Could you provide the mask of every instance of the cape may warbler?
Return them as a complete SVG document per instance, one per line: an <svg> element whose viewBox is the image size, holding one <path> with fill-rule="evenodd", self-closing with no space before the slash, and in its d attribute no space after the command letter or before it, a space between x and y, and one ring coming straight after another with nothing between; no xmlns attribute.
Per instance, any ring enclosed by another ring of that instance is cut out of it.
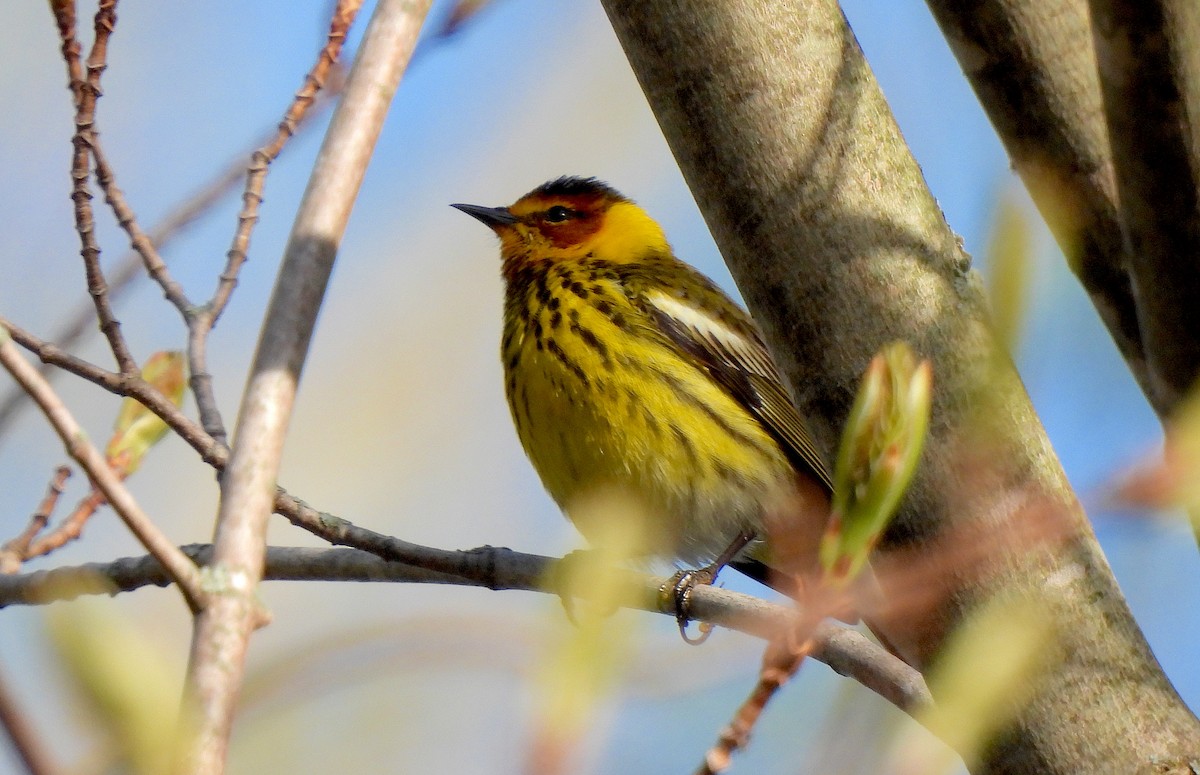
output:
<svg viewBox="0 0 1200 775"><path fill-rule="evenodd" d="M636 204L595 178L563 177L537 188L506 208L454 204L492 229L501 240L502 272L506 289L502 346L507 398L522 445L552 497L586 537L594 541L601 533L590 510L578 507L594 494L615 489L637 501L649 524L643 526L647 551L695 565L719 560L767 583L769 563L796 572L807 558L784 558L763 540L789 533L786 543L811 551L828 512L831 479L750 317L704 276L675 257L659 225Z"/></svg>

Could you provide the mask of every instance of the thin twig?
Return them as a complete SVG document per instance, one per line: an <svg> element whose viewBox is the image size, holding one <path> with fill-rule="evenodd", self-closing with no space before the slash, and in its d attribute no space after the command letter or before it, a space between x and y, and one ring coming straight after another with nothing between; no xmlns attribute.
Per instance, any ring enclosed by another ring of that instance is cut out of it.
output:
<svg viewBox="0 0 1200 775"><path fill-rule="evenodd" d="M99 492L94 490L83 498L72 512L59 526L48 534L41 537L29 547L25 559L30 559L46 555L81 537L85 525L100 507L106 502L105 497Z"/></svg>
<svg viewBox="0 0 1200 775"><path fill-rule="evenodd" d="M239 271L246 260L250 238L258 219L258 209L263 200L263 190L269 165L277 158L287 142L295 135L298 127L315 102L316 97L332 73L340 93L343 80L336 66L350 26L361 5L361 0L354 2L343 2L335 9L326 43L312 69L306 74L304 86L298 91L271 139L252 154L250 166L247 171L242 210L238 213L238 224L232 244L227 254L227 264L207 305L210 317L210 327L220 317L236 284Z"/></svg>
<svg viewBox="0 0 1200 775"><path fill-rule="evenodd" d="M172 430L197 451L204 462L222 470L228 458L228 450L217 442L198 424L186 416L183 411L137 373L125 375L115 373L65 352L56 345L43 341L0 315L0 328L8 332L14 341L34 354L42 363L58 367L122 397L134 398L162 419Z"/></svg>
<svg viewBox="0 0 1200 775"><path fill-rule="evenodd" d="M731 721L721 732L717 741L706 753L703 761L696 771L697 775L716 775L728 767L734 753L748 744L753 729L768 703L788 681L796 675L804 660L816 647L816 633L823 617L824 606L815 605L802 608L791 627L782 629L770 640L763 656L762 665L754 688L736 711Z"/></svg>
<svg viewBox="0 0 1200 775"><path fill-rule="evenodd" d="M96 179L120 226L129 237L132 249L140 258L150 276L159 284L168 300L184 313L192 306L181 285L170 275L165 263L151 239L141 228L133 211L116 182L115 175L97 138L93 137L91 141L91 152L95 166Z"/></svg>
<svg viewBox="0 0 1200 775"><path fill-rule="evenodd" d="M241 268L247 259L250 237L258 219L258 210L263 200L263 191L269 166L279 155L315 103L327 80L334 81L335 91L340 92L343 82L337 63L349 29L363 0L342 0L335 9L330 22L327 39L313 67L305 77L304 86L298 91L271 139L252 154L243 195L243 206L238 216L238 226L227 256L227 261L212 295L204 305L188 307L185 315L189 329L188 346L190 384L198 409L202 426L222 446L227 445L227 434L212 388L212 378L207 367L207 337L224 310L236 285Z"/></svg>
<svg viewBox="0 0 1200 775"><path fill-rule="evenodd" d="M79 233L89 292L93 300L100 328L107 338L120 372L129 373L137 372L136 363L120 331L120 325L113 312L104 275L99 264L100 249L94 233L94 213L91 205L90 174L91 145L95 134L95 109L100 93L100 79L106 65L107 43L116 22L115 12L116 0L101 0L95 16L95 39L87 61L86 77L80 61L80 45L75 37L74 8L72 3L52 3L56 18L76 109L71 169L72 195L76 228Z"/></svg>
<svg viewBox="0 0 1200 775"><path fill-rule="evenodd" d="M45 342L0 316L0 331L8 332L14 340L37 356L43 363L52 364L120 396L135 398L159 417L182 439L198 452L202 460L223 473L229 460L229 449L217 442L178 407L138 375L119 375L65 352L53 345ZM432 563L428 567L457 572L456 560L440 555L429 557L421 554L422 547L360 527L333 515L316 510L278 486L274 493L273 509L294 524L335 545L353 546L373 553L385 559L416 563Z"/></svg>
<svg viewBox="0 0 1200 775"><path fill-rule="evenodd" d="M246 152L240 153L208 181L191 193L147 233L147 241L161 251L193 223L223 199L246 174ZM74 311L49 339L64 351L70 351L86 334L93 330L96 313L94 303L89 299ZM108 278L109 297L114 303L130 288L135 280L143 276L143 257L136 251L129 251L117 261ZM330 78L328 89L320 93L312 109L303 116L296 132L315 125L313 119L322 114L340 91L340 79ZM12 389L0 402L0 439L28 397L20 389ZM43 376L52 381L56 373L46 365L41 368ZM260 146L269 142L277 130L273 130L271 136L262 138L256 145ZM192 373L194 392L196 376Z"/></svg>
<svg viewBox="0 0 1200 775"><path fill-rule="evenodd" d="M192 610L197 612L203 608L207 595L202 588L198 569L152 522L107 463L102 455L87 439L86 435L50 386L18 351L6 329L0 329L0 362L37 403L63 442L70 457L78 462L92 481L139 540L170 572Z"/></svg>
<svg viewBox="0 0 1200 775"><path fill-rule="evenodd" d="M21 564L31 556L30 547L35 538L45 529L61 495L64 491L66 480L71 476L71 468L61 464L56 470L45 496L32 515L26 528L19 535L0 546L0 574L14 573L20 570Z"/></svg>
<svg viewBox="0 0 1200 775"><path fill-rule="evenodd" d="M250 150L237 154L206 182L189 194L159 222L147 231L147 241L161 252L170 242L220 201L247 175L246 157L254 155L254 150L269 147L280 135L280 126L276 125L252 145ZM344 83L343 69L337 64L326 74L323 86L308 109L294 113L296 120L288 136L293 137L318 124L313 120L322 115L340 94ZM93 327L96 314L93 302L89 298L48 338L62 350L70 351ZM132 249L115 262L108 276L108 296L115 303L142 275L143 257ZM472 15L449 30L423 38L414 53L409 66L410 70L426 54L454 39L476 16ZM24 404L27 394L15 388L0 400L0 439L4 439L4 432ZM190 370L193 396L211 395L211 376L205 370ZM57 372L43 365L40 372L52 382Z"/></svg>

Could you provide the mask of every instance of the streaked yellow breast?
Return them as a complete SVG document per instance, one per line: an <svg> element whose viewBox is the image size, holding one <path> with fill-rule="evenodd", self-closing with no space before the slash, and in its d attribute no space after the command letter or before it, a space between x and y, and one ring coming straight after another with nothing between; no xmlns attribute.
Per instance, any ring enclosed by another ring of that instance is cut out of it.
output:
<svg viewBox="0 0 1200 775"><path fill-rule="evenodd" d="M647 513L658 515L649 532L652 552L693 562L707 562L720 553L740 530L759 528L763 503L791 487L795 473L777 443L745 409L655 329L653 322L623 293L610 264L588 259L532 264L509 282L502 353L506 374L506 393L520 440L549 493L589 539L599 532L573 505L606 488L616 488L639 501Z"/></svg>

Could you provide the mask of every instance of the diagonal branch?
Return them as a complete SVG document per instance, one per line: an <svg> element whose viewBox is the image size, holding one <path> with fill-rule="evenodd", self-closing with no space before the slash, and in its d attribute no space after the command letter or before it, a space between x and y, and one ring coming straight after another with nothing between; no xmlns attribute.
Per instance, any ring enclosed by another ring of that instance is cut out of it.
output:
<svg viewBox="0 0 1200 775"><path fill-rule="evenodd" d="M71 469L65 465L58 467L45 495L31 517L27 526L20 534L0 546L0 574L16 573L23 562L33 555L30 550L35 538L46 528L59 499L64 491L66 480L71 476Z"/></svg>
<svg viewBox="0 0 1200 775"><path fill-rule="evenodd" d="M1122 239L1111 150L1105 122L1085 0L986 0L973 4L928 0L928 5L1024 183L1146 397L1161 415L1166 409L1152 386Z"/></svg>
<svg viewBox="0 0 1200 775"><path fill-rule="evenodd" d="M298 91L271 139L252 153L243 194L243 206L238 216L238 226L227 256L227 261L211 297L205 304L187 309L185 314L189 328L188 344L190 383L204 429L221 445L227 445L227 435L212 388L212 378L207 367L207 337L226 307L236 284L241 268L247 259L250 237L258 219L258 210L263 200L263 191L269 166L279 155L310 111L331 74L341 92L341 72L335 68L349 29L361 5L361 0L341 1L334 9L326 42L313 67L305 77L304 86Z"/></svg>
<svg viewBox="0 0 1200 775"><path fill-rule="evenodd" d="M1200 290L1200 276L1195 261L1200 252L1200 23L1200 5L1193 0L1090 0L1096 53L1116 173L1121 226L1129 258L1128 269L1133 282L1144 348L1148 359L1155 406L1175 407L1200 375L1200 316L1196 313Z"/></svg>
<svg viewBox="0 0 1200 775"><path fill-rule="evenodd" d="M19 352L5 329L0 328L0 362L37 403L61 439L68 453L87 473L91 480L142 544L169 572L193 612L200 611L207 602L207 593L203 590L198 569L154 524L109 466L102 455L87 439L86 435L48 384Z"/></svg>
<svg viewBox="0 0 1200 775"><path fill-rule="evenodd" d="M376 8L321 149L292 230L268 309L242 404L235 441L224 476L214 544L213 575L230 581L210 606L196 618L186 686L198 712L196 736L188 759L192 772L219 772L224 761L250 633L262 622L254 592L262 573L267 522L275 504L275 481L298 381L334 258L374 144L429 7L429 1L383 0ZM353 8L357 3L341 3L340 8Z"/></svg>

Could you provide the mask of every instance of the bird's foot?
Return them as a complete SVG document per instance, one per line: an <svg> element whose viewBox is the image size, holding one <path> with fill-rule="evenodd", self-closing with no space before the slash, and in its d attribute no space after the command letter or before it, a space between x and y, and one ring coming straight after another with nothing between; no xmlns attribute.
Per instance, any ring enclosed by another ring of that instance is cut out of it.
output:
<svg viewBox="0 0 1200 775"><path fill-rule="evenodd" d="M712 585L721 567L717 563L703 568L691 570L681 570L672 575L659 589L660 606L673 611L683 640L690 645L701 645L710 637L714 628L712 624L705 622L699 623L699 635L692 637L688 632L688 626L691 620L691 598L693 589L698 585Z"/></svg>

